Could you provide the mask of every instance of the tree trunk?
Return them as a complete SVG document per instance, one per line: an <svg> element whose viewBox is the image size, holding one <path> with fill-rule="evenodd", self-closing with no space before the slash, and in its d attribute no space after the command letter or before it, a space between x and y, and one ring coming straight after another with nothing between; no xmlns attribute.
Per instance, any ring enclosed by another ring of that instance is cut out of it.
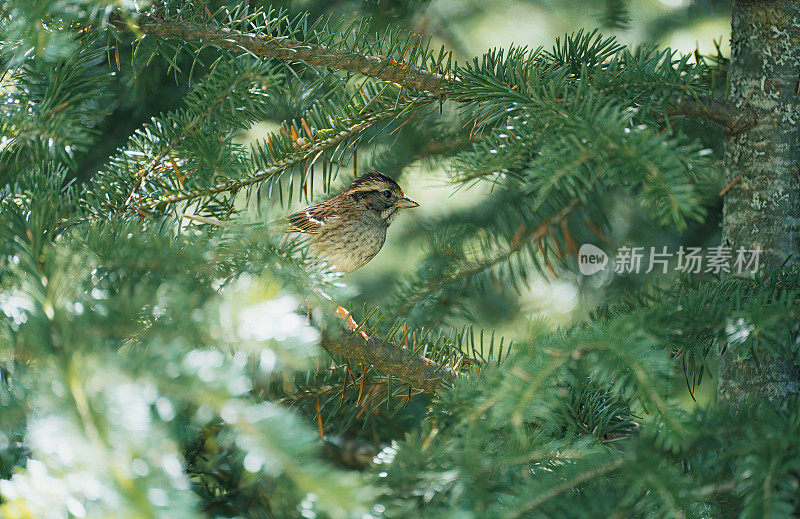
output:
<svg viewBox="0 0 800 519"><path fill-rule="evenodd" d="M724 196L723 243L734 248L761 249L762 264L779 265L787 261L791 266L800 264L800 100L800 3L793 0L734 0L733 7L730 74L730 103L737 107L749 106L759 112L758 124L749 130L728 137L726 144L726 181L737 184ZM758 362L732 347L722 356L718 392L719 402L740 403L753 398L783 399L787 394L799 392L800 376L794 355L777 358L759 358Z"/></svg>

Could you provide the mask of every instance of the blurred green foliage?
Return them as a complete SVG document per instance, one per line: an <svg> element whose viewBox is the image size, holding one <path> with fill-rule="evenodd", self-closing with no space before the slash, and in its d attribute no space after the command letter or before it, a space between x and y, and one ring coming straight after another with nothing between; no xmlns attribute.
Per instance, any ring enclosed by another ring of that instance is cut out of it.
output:
<svg viewBox="0 0 800 519"><path fill-rule="evenodd" d="M800 415L796 400L715 408L712 377L721 350L767 359L797 350L798 272L771 266L754 278L645 274L580 276L575 249L586 242L611 250L620 246L708 246L719 242L722 129L672 110L678 100L724 100L727 71L726 47L664 48L679 32L727 20L728 2L586 1L580 7L558 0L515 2L432 1L0 0L0 93L0 513L5 517L788 517L798 511ZM274 220L295 208L325 198L371 167L393 175L423 208L400 218L379 258L348 279L332 273L300 243L282 236ZM394 375L319 347L341 330L330 299L347 307L373 338L460 373L431 396ZM307 48L321 45L350 56L371 55L385 67L368 76L338 62L322 65L263 58L246 48L223 48L196 32L204 30ZM440 75L448 87L444 97L381 77L391 67ZM192 29L195 37L167 38L142 29L142 20Z"/></svg>

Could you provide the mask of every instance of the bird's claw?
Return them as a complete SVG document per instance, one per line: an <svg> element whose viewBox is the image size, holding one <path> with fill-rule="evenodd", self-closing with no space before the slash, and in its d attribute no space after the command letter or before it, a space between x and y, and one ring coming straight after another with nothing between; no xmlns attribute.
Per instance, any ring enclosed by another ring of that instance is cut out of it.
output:
<svg viewBox="0 0 800 519"><path fill-rule="evenodd" d="M369 337L366 332L362 329L359 330L359 326L354 320L350 314L348 310L347 310L341 306L337 306L336 311L336 316L341 318L345 320L346 324L351 331L355 331L358 330L360 335L366 340L369 340Z"/></svg>

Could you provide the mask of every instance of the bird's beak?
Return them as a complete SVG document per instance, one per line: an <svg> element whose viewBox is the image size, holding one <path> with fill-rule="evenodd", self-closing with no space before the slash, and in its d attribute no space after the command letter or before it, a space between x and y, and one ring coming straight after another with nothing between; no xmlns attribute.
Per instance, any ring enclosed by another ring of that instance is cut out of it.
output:
<svg viewBox="0 0 800 519"><path fill-rule="evenodd" d="M394 205L399 208L409 208L418 207L419 205L418 203L410 199L410 198L405 197L396 201Z"/></svg>

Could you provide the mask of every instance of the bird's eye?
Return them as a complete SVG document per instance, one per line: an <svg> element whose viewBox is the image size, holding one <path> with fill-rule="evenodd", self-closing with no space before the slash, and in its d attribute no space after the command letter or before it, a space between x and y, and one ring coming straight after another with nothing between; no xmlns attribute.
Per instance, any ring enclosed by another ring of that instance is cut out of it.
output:
<svg viewBox="0 0 800 519"><path fill-rule="evenodd" d="M392 194L393 193L389 190L383 190L382 193L383 196L388 199L391 198Z"/></svg>

